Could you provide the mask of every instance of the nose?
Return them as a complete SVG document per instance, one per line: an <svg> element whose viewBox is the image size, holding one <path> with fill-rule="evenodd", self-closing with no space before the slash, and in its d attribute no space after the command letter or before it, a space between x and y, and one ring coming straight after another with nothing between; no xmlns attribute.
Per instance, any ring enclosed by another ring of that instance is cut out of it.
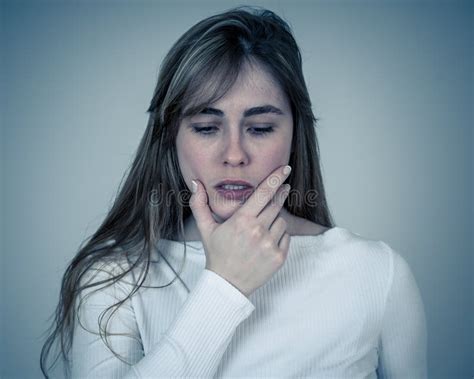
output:
<svg viewBox="0 0 474 379"><path fill-rule="evenodd" d="M245 165L248 163L249 159L248 153L244 145L239 131L233 133L229 132L225 138L223 154L223 162L225 165L236 166Z"/></svg>

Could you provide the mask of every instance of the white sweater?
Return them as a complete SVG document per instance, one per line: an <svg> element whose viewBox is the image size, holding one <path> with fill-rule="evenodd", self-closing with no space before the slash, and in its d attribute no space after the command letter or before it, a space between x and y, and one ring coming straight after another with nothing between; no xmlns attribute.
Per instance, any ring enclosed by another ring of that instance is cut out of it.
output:
<svg viewBox="0 0 474 379"><path fill-rule="evenodd" d="M113 349L125 362L115 356L98 335L98 318L101 312L128 294L131 282L140 279L131 274L115 284L84 297L80 315L83 326L76 326L72 351L72 377L89 378L231 377L251 378L274 377L349 378L427 378L426 358L427 338L425 313L419 290L411 271L405 260L384 242L367 239L340 227L335 227L317 236L292 236L287 260L268 282L247 298L236 288L214 272L205 269L205 254L200 241L187 242L185 267L180 276L192 292L188 293L178 278L165 288L142 288L120 307L109 323L110 332L122 334L109 336L108 341ZM161 239L157 245L176 272L180 270L184 252L183 243ZM176 276L166 263L156 255L146 285L163 286ZM91 281L108 275L101 271Z"/></svg>

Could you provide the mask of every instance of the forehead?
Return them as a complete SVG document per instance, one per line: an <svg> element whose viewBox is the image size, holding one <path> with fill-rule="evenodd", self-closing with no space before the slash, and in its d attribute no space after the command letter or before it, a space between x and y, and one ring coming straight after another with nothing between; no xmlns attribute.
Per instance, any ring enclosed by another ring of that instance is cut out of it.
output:
<svg viewBox="0 0 474 379"><path fill-rule="evenodd" d="M279 84L271 74L259 63L249 63L245 62L240 71L235 82L222 98L212 104L218 108L225 108L246 107L269 103L279 107L286 108L289 106L287 97Z"/></svg>
<svg viewBox="0 0 474 379"><path fill-rule="evenodd" d="M192 89L185 94L181 117L184 118L199 114L205 108L210 107L219 109L226 113L233 111L240 112L244 109L264 105L272 105L280 109L285 113L290 111L290 106L288 98L277 81L269 71L262 64L255 60L244 60L236 72L234 65L222 64L217 70L195 80L192 85Z"/></svg>

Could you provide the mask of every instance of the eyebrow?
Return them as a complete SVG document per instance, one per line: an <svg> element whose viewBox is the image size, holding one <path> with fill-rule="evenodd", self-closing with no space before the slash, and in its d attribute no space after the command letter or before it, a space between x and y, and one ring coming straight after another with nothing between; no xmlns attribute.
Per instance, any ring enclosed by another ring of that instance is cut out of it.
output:
<svg viewBox="0 0 474 379"><path fill-rule="evenodd" d="M270 113L273 114L282 115L284 114L282 110L272 105L264 105L250 108L245 110L243 114L244 117L250 117L255 115L266 114ZM214 108L208 107L202 110L199 114L211 115L215 115L220 117L224 117L224 111Z"/></svg>

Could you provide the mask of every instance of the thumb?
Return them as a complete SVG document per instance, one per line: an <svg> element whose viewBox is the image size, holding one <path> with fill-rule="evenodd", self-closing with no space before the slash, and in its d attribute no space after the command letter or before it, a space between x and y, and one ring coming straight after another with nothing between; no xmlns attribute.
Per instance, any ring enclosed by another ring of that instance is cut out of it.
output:
<svg viewBox="0 0 474 379"><path fill-rule="evenodd" d="M206 239L215 228L218 225L212 216L211 210L208 205L208 197L205 189L201 182L194 178L192 189L192 195L189 201L189 205L191 209L197 225L203 239Z"/></svg>

